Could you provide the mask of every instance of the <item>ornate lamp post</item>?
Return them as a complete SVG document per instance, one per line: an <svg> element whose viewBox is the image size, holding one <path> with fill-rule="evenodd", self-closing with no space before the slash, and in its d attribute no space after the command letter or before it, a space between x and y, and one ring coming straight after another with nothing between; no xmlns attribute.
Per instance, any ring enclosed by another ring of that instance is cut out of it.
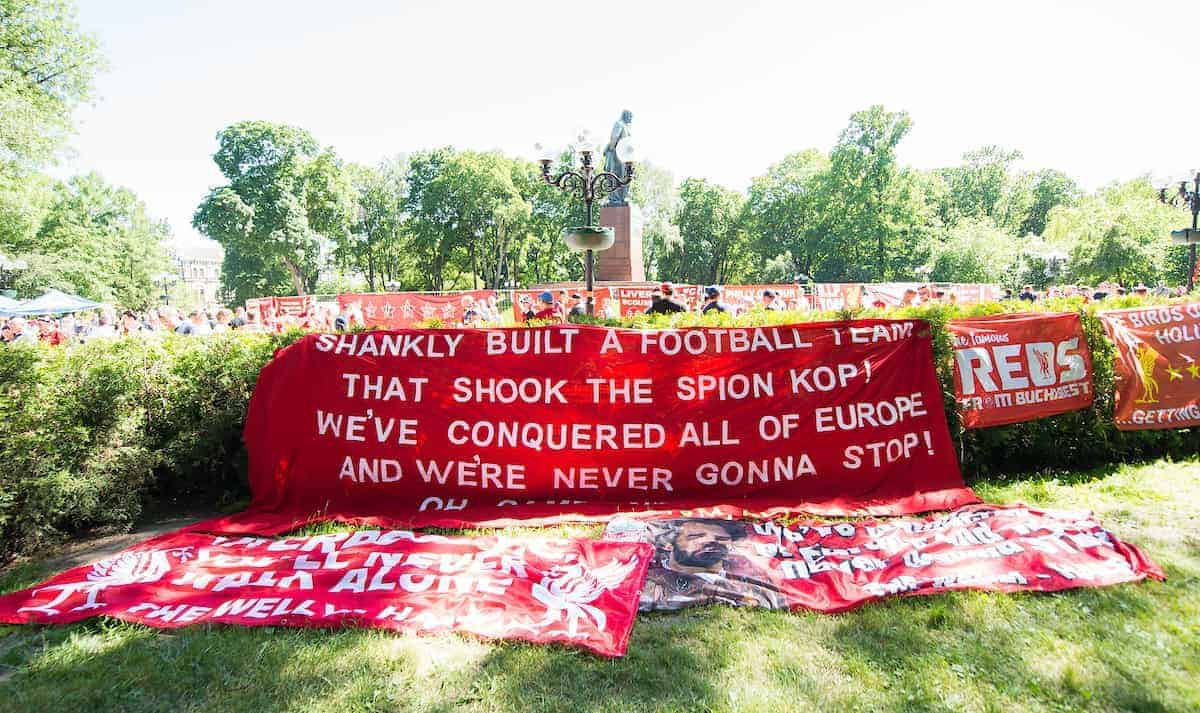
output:
<svg viewBox="0 0 1200 713"><path fill-rule="evenodd" d="M170 298L168 288L176 282L176 275L164 272L157 275L153 278L153 283L161 288L161 301L164 306L170 305Z"/></svg>
<svg viewBox="0 0 1200 713"><path fill-rule="evenodd" d="M15 285L16 274L25 270L28 268L28 264L22 260L12 260L0 253L0 294L10 298L16 296Z"/></svg>
<svg viewBox="0 0 1200 713"><path fill-rule="evenodd" d="M613 229L593 225L593 204L598 196L602 198L630 183L634 177L634 146L628 138L621 141L617 148L618 157L625 167L625 177L620 176L608 171L597 171L593 165L593 148L587 132L583 131L578 136L574 152L578 157L579 165L552 177L550 166L558 154L555 150L541 144L536 145L543 180L570 195L582 198L586 207L586 225L564 228L561 234L569 249L585 252L586 307L588 316L594 315L594 302L591 298L594 285L594 252L610 248L614 241Z"/></svg>
<svg viewBox="0 0 1200 713"><path fill-rule="evenodd" d="M1190 230L1186 229L1171 232L1174 241L1189 245L1189 259L1188 292L1194 290L1197 267L1197 243L1200 243L1200 230L1198 230L1198 216L1200 216L1200 172L1195 172L1194 177L1175 180L1166 179L1154 181L1159 193L1160 202L1170 205L1182 205L1192 212L1192 225ZM1178 183L1177 189L1172 190L1173 183Z"/></svg>

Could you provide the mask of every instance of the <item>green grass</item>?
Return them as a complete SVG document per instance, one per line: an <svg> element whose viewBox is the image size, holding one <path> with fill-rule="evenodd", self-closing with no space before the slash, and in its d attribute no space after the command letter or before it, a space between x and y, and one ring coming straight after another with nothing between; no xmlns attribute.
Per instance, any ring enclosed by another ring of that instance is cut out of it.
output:
<svg viewBox="0 0 1200 713"><path fill-rule="evenodd" d="M1139 465L977 484L984 500L1096 511L1116 534L1142 547L1167 570L1169 580L1053 594L1010 595L966 593L893 600L843 615L794 614L713 607L639 617L626 658L612 661L562 647L482 642L457 636L416 637L369 630L324 631L203 626L169 632L104 620L65 627L0 627L0 711L220 711L555 710L966 710L970 711L1077 710L1193 711L1200 709L1200 462ZM49 573L35 561L0 576L0 590L11 591ZM565 528L554 533L591 534L595 528Z"/></svg>

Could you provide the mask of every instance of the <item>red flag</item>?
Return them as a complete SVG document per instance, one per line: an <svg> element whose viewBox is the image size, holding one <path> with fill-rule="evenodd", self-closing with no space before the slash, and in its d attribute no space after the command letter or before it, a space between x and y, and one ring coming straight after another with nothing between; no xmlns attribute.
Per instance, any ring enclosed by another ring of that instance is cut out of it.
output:
<svg viewBox="0 0 1200 713"><path fill-rule="evenodd" d="M459 632L490 638L562 643L587 648L606 657L624 655L651 549L643 544L531 538L452 538L401 531L370 530L274 540L252 537L235 538L194 533L172 533L147 541L100 562L72 569L30 589L0 596L0 623L63 624L103 615L163 629L213 621L250 626L373 627L414 633Z"/></svg>
<svg viewBox="0 0 1200 713"><path fill-rule="evenodd" d="M717 519L613 520L606 529L606 539L652 543L657 550L643 589L641 611L669 610L714 603L837 613L892 595L922 595L962 589L993 591L1049 591L1165 578L1163 571L1134 546L1120 541L1087 514L1043 512L1019 506L976 505L931 518L844 522L801 522L789 525Z"/></svg>
<svg viewBox="0 0 1200 713"><path fill-rule="evenodd" d="M956 395L964 426L970 428L993 426L1037 419L1090 406L1093 400L1091 358L1078 313L1020 313L951 320L947 325L955 344L955 363L954 372Z"/></svg>
<svg viewBox="0 0 1200 713"><path fill-rule="evenodd" d="M1120 430L1182 428L1200 425L1200 303L1192 303L1154 306L1107 311L1098 313L1107 334L1116 346L1117 387L1114 420Z"/></svg>
<svg viewBox="0 0 1200 713"><path fill-rule="evenodd" d="M280 351L260 374L245 426L253 498L250 511L206 524L211 531L277 533L323 518L391 526L466 526L601 519L619 512L667 512L696 507L718 508L729 514L787 512L900 514L953 507L976 500L958 471L933 364L928 324L918 320L861 320L763 327L622 330L572 325L520 329L432 330L311 335Z"/></svg>

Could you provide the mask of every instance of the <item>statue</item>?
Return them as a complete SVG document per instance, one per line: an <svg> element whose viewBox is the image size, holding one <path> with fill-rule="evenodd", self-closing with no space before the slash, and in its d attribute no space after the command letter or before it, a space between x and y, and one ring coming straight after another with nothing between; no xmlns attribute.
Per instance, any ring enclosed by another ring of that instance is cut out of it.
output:
<svg viewBox="0 0 1200 713"><path fill-rule="evenodd" d="M614 174L624 179L626 175L625 165L619 158L617 154L617 147L621 140L631 135L629 125L632 120L632 114L629 110L625 110L614 124L609 142L604 150L604 163L603 170ZM608 205L627 205L628 185L619 188L609 194Z"/></svg>

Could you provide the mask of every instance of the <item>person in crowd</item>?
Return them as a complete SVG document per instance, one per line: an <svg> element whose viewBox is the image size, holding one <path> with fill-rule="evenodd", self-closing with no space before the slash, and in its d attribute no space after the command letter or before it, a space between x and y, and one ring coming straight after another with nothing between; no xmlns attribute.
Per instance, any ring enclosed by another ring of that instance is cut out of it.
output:
<svg viewBox="0 0 1200 713"><path fill-rule="evenodd" d="M40 336L36 328L30 326L26 319L20 317L14 317L7 322L6 326L10 331L9 344L35 344L39 342Z"/></svg>
<svg viewBox="0 0 1200 713"><path fill-rule="evenodd" d="M221 307L216 312L215 318L211 324L211 328L214 333L221 333L231 330L230 323L232 320L232 316L230 312L227 308Z"/></svg>
<svg viewBox="0 0 1200 713"><path fill-rule="evenodd" d="M228 323L228 327L235 330L244 327L247 322L245 307L240 305L235 308L233 316Z"/></svg>
<svg viewBox="0 0 1200 713"><path fill-rule="evenodd" d="M530 319L545 320L560 320L561 311L557 309L554 296L552 292L547 290L539 293L537 309L533 313Z"/></svg>
<svg viewBox="0 0 1200 713"><path fill-rule="evenodd" d="M647 309L645 314L668 314L685 312L686 308L675 300L675 292L674 285L669 282L664 282L657 291L653 292L651 298L651 304Z"/></svg>
<svg viewBox="0 0 1200 713"><path fill-rule="evenodd" d="M704 303L700 313L705 314L710 312L723 313L729 313L733 310L729 305L721 301L721 290L719 286L715 285L710 285L704 288Z"/></svg>
<svg viewBox="0 0 1200 713"><path fill-rule="evenodd" d="M769 311L782 311L786 309L784 302L775 290L771 289L765 289L762 294L762 302L763 308Z"/></svg>
<svg viewBox="0 0 1200 713"><path fill-rule="evenodd" d="M37 321L40 341L51 346L58 346L66 343L70 340L61 330L59 325L53 317L43 317Z"/></svg>
<svg viewBox="0 0 1200 713"><path fill-rule="evenodd" d="M123 336L132 336L146 331L141 321L135 313L131 310L125 310L121 315L120 334Z"/></svg>
<svg viewBox="0 0 1200 713"><path fill-rule="evenodd" d="M1038 298L1037 294L1034 291L1032 285L1024 285L1018 296L1019 300L1031 302L1036 302Z"/></svg>
<svg viewBox="0 0 1200 713"><path fill-rule="evenodd" d="M97 317L95 324L88 328L85 334L86 340L109 338L115 338L119 335L113 314L107 310L102 310Z"/></svg>
<svg viewBox="0 0 1200 713"><path fill-rule="evenodd" d="M581 293L572 293L570 296L570 308L568 312L568 317L577 317L586 316L587 312L587 309Z"/></svg>
<svg viewBox="0 0 1200 713"><path fill-rule="evenodd" d="M534 318L535 311L533 308L532 301L528 295L521 295L518 299L518 308L522 315L522 319L526 321Z"/></svg>
<svg viewBox="0 0 1200 713"><path fill-rule="evenodd" d="M464 313L461 326L469 328L475 328L480 326L481 320L481 315L476 309L472 308L466 310Z"/></svg>
<svg viewBox="0 0 1200 713"><path fill-rule="evenodd" d="M900 305L902 307L909 307L914 305L917 297L917 291L912 288L906 288L902 295Z"/></svg>
<svg viewBox="0 0 1200 713"><path fill-rule="evenodd" d="M198 310L194 310L189 313L187 324L188 330L184 333L194 336L207 336L213 333L212 327L204 314Z"/></svg>

